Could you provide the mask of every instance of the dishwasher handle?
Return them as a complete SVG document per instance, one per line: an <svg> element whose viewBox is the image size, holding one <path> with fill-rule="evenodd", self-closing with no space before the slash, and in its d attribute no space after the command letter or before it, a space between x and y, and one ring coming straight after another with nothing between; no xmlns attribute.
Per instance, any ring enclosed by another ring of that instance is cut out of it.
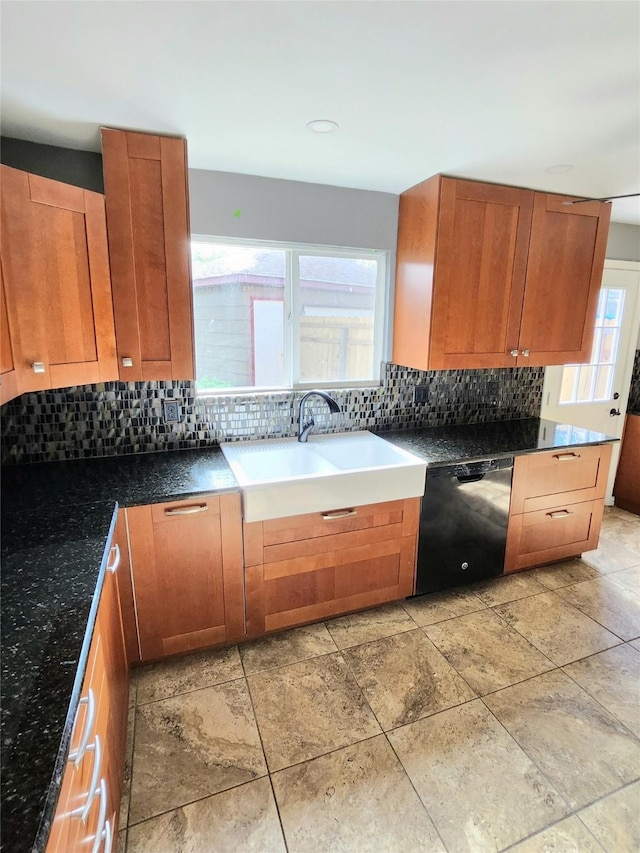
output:
<svg viewBox="0 0 640 853"><path fill-rule="evenodd" d="M456 479L461 483L465 484L468 483L472 483L480 481L486 476L483 472L479 474L463 475L457 475Z"/></svg>

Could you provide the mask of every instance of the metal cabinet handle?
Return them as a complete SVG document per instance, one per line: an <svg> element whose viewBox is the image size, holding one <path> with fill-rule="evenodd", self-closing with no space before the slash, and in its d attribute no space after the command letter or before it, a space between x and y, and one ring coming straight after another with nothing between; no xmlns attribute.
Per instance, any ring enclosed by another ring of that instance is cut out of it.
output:
<svg viewBox="0 0 640 853"><path fill-rule="evenodd" d="M126 368L132 368L134 363L132 358L130 357L123 357L122 360L122 366Z"/></svg>
<svg viewBox="0 0 640 853"><path fill-rule="evenodd" d="M46 372L45 362L34 362L31 366L34 373L38 374L42 374Z"/></svg>
<svg viewBox="0 0 640 853"><path fill-rule="evenodd" d="M110 822L106 820L107 804L107 788L105 779L102 778L99 785L100 805L99 816L92 849L92 853L98 853L102 841L105 840L104 853L108 853L111 849L112 840Z"/></svg>
<svg viewBox="0 0 640 853"><path fill-rule="evenodd" d="M208 508L208 504L202 504L183 508L170 508L164 510L164 514L168 516L175 515L185 515L197 513L206 511Z"/></svg>
<svg viewBox="0 0 640 853"><path fill-rule="evenodd" d="M85 824L89 814L94 800L96 796L101 794L101 787L98 786L98 780L102 756L101 744L99 735L96 735L94 746L94 765L87 798L84 805L77 808L70 813L71 817L79 817Z"/></svg>
<svg viewBox="0 0 640 853"><path fill-rule="evenodd" d="M529 357L530 353L530 350L528 349L523 349L521 352L522 356L527 357Z"/></svg>
<svg viewBox="0 0 640 853"><path fill-rule="evenodd" d="M108 819L105 823L105 827L102 836L104 838L104 842L103 853L111 853L112 849L113 837L113 831L111 827L111 821Z"/></svg>
<svg viewBox="0 0 640 853"><path fill-rule="evenodd" d="M553 454L553 458L559 461L568 461L574 459L580 459L580 454L572 452L566 452L568 453Z"/></svg>
<svg viewBox="0 0 640 853"><path fill-rule="evenodd" d="M566 518L574 513L568 510L564 509L562 510L549 512L545 514L553 519L554 518Z"/></svg>
<svg viewBox="0 0 640 853"><path fill-rule="evenodd" d="M95 702L95 697L92 689L89 688L87 696L80 699L79 705L88 705L87 715L85 723L85 727L79 744L77 750L69 754L68 761L74 763L77 769L85 753L89 749L88 744L95 718L95 713L96 709Z"/></svg>
<svg viewBox="0 0 640 853"><path fill-rule="evenodd" d="M121 555L120 548L117 542L110 550L110 555L113 554L114 556L113 563L111 564L107 563L107 570L113 574L117 571L121 560Z"/></svg>
<svg viewBox="0 0 640 853"><path fill-rule="evenodd" d="M517 357L519 354L519 350L518 349L514 349L510 350L510 356Z"/></svg>
<svg viewBox="0 0 640 853"><path fill-rule="evenodd" d="M340 510L333 512L322 513L322 518L325 520L332 520L344 518L357 515L357 509L348 509L344 510Z"/></svg>

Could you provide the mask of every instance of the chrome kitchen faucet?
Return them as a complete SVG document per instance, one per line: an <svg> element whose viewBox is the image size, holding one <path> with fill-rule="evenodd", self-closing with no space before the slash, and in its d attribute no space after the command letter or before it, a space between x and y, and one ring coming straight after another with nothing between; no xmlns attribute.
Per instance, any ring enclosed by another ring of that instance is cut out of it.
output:
<svg viewBox="0 0 640 853"><path fill-rule="evenodd" d="M305 422L303 417L306 401L313 396L318 396L325 400L332 414L339 413L340 409L335 400L327 393L321 390L311 390L303 395L300 401L299 408L299 416L298 421L299 425L298 432L298 442L306 442L315 424L313 417L313 412L309 409L309 419Z"/></svg>

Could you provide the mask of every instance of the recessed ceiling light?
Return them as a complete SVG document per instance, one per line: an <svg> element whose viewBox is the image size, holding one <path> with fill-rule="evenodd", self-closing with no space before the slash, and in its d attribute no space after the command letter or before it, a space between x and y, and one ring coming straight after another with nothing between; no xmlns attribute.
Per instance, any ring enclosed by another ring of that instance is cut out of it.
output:
<svg viewBox="0 0 640 853"><path fill-rule="evenodd" d="M558 165L553 165L545 169L544 171L549 174L560 174L572 171L575 167L571 164L556 164Z"/></svg>
<svg viewBox="0 0 640 853"><path fill-rule="evenodd" d="M306 124L307 128L317 133L329 133L338 129L339 125L335 122L331 120L326 120L320 119L318 120L313 120Z"/></svg>

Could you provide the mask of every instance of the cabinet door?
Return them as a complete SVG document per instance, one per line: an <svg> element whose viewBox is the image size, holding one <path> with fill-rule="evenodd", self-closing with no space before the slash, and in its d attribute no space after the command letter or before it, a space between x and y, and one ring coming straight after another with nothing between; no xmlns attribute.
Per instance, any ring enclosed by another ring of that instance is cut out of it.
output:
<svg viewBox="0 0 640 853"><path fill-rule="evenodd" d="M13 353L13 348L7 312L4 279L0 265L0 405L16 397L20 392L18 386Z"/></svg>
<svg viewBox="0 0 640 853"><path fill-rule="evenodd" d="M114 536L114 544L118 544L120 563L116 575L118 594L121 612L126 653L126 657L129 663L139 662L140 656L131 571L126 513L125 509L119 508Z"/></svg>
<svg viewBox="0 0 640 853"><path fill-rule="evenodd" d="M98 615L97 628L101 636L106 678L106 688L105 692L106 714L105 739L102 776L106 779L110 805L107 814L111 814L111 810L119 808L123 777L126 745L129 683L129 675L125 649L125 642L118 590L118 577L124 567L119 558L121 551L119 543L117 551L114 544L110 551L101 597Z"/></svg>
<svg viewBox="0 0 640 853"><path fill-rule="evenodd" d="M96 193L2 166L2 262L17 381L20 391L37 390L118 379L103 196ZM40 372L34 372L33 364L39 364Z"/></svg>
<svg viewBox="0 0 640 853"><path fill-rule="evenodd" d="M123 381L194 379L192 305L186 151L186 140L108 129L102 129L103 163L118 354L120 361L120 377ZM132 359L132 366L125 366L122 359Z"/></svg>
<svg viewBox="0 0 640 853"><path fill-rule="evenodd" d="M511 350L517 350L533 199L533 191L515 188L442 178L440 200L429 365L430 369L476 368L514 366L517 361Z"/></svg>
<svg viewBox="0 0 640 853"><path fill-rule="evenodd" d="M588 361L591 353L598 296L604 263L611 205L597 202L568 205L569 197L535 193L519 345L520 350L530 353L518 361L523 366L578 363Z"/></svg>
<svg viewBox="0 0 640 853"><path fill-rule="evenodd" d="M187 501L129 508L127 512L141 655L144 660L185 652L234 639L244 634L244 621L242 591L242 570L239 495L222 495ZM223 553L228 559L223 571ZM235 547L228 540L237 540Z"/></svg>

